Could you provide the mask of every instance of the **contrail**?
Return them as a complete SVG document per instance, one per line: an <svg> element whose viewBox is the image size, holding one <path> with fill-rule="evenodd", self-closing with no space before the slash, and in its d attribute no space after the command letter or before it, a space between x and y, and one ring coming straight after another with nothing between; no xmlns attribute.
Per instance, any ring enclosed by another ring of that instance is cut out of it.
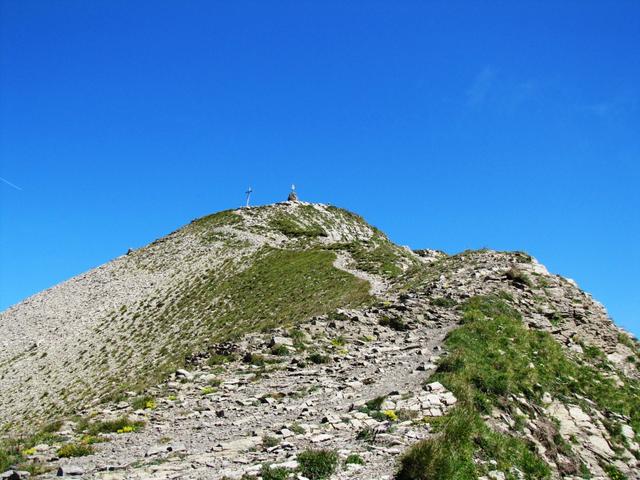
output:
<svg viewBox="0 0 640 480"><path fill-rule="evenodd" d="M20 187L12 183L4 178L0 177L0 180L10 186L20 191L24 190Z"/></svg>

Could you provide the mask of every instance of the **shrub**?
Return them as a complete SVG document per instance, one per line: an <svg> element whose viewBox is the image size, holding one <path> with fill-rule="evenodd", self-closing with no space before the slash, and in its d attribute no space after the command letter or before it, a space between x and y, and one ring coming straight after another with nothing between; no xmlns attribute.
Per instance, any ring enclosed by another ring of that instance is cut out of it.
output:
<svg viewBox="0 0 640 480"><path fill-rule="evenodd" d="M233 361L234 358L233 355L221 354L213 354L208 358L207 362L209 366L215 366L224 364Z"/></svg>
<svg viewBox="0 0 640 480"><path fill-rule="evenodd" d="M514 267L513 267L505 273L505 277L510 280L515 284L527 286L532 288L533 285L528 275L519 269Z"/></svg>
<svg viewBox="0 0 640 480"><path fill-rule="evenodd" d="M364 461L360 455L356 454L350 454L344 461L345 465L351 464L364 465Z"/></svg>
<svg viewBox="0 0 640 480"><path fill-rule="evenodd" d="M618 335L618 342L632 349L638 348L637 340L632 339L629 335L621 332Z"/></svg>
<svg viewBox="0 0 640 480"><path fill-rule="evenodd" d="M394 422L398 420L398 416L397 416L395 411L393 410L384 410L382 413L388 420Z"/></svg>
<svg viewBox="0 0 640 480"><path fill-rule="evenodd" d="M150 409L156 409L156 403L153 397L149 396L142 396L135 398L132 402L132 406L135 410Z"/></svg>
<svg viewBox="0 0 640 480"><path fill-rule="evenodd" d="M312 480L320 480L328 478L335 472L338 464L338 454L332 450L307 450L297 455L297 460L299 464L299 468L302 475Z"/></svg>
<svg viewBox="0 0 640 480"><path fill-rule="evenodd" d="M601 466L603 469L607 474L611 480L627 480L628 477L618 470L614 465L607 463L602 462Z"/></svg>
<svg viewBox="0 0 640 480"><path fill-rule="evenodd" d="M305 429L299 424L295 422L289 426L289 430L297 434L302 434L306 433Z"/></svg>
<svg viewBox="0 0 640 480"><path fill-rule="evenodd" d="M284 480L288 478L291 470L281 467L272 467L267 465L263 465L260 474L262 480Z"/></svg>
<svg viewBox="0 0 640 480"><path fill-rule="evenodd" d="M380 410L380 409L386 398L386 396L379 396L365 403L366 407L371 410Z"/></svg>
<svg viewBox="0 0 640 480"><path fill-rule="evenodd" d="M289 336L292 338L294 347L299 350L303 350L306 348L305 341L306 336L304 332L300 329L294 328L289 331Z"/></svg>
<svg viewBox="0 0 640 480"><path fill-rule="evenodd" d="M386 397L384 396L380 396L368 401L365 405L359 408L358 411L362 412L367 414L373 418L379 421L384 421L389 418L382 411L381 413L380 409Z"/></svg>
<svg viewBox="0 0 640 480"><path fill-rule="evenodd" d="M308 360L315 364L326 364L330 362L330 357L326 355L323 355L319 353L316 352L309 355Z"/></svg>
<svg viewBox="0 0 640 480"><path fill-rule="evenodd" d="M265 360L263 356L261 355L249 352L248 351L243 358L243 362L249 364L257 366L264 366L265 364Z"/></svg>
<svg viewBox="0 0 640 480"><path fill-rule="evenodd" d="M396 480L431 480L462 479L472 479L477 477L473 461L474 446L472 436L477 419L473 413L458 406L447 422L443 431L438 436L418 442L413 446L401 457L399 470L396 476Z"/></svg>
<svg viewBox="0 0 640 480"><path fill-rule="evenodd" d="M431 304L435 306L443 307L448 308L455 306L457 304L455 300L445 297L436 297L431 299Z"/></svg>
<svg viewBox="0 0 640 480"><path fill-rule="evenodd" d="M379 321L379 325L388 327L396 331L406 331L410 329L401 319L397 317L393 317L383 316Z"/></svg>
<svg viewBox="0 0 640 480"><path fill-rule="evenodd" d="M275 447L276 446L280 444L280 439L276 437L267 435L263 437L262 442L263 446L267 448Z"/></svg>
<svg viewBox="0 0 640 480"><path fill-rule="evenodd" d="M290 354L289 349L284 345L274 345L270 350L271 354L279 356L285 356Z"/></svg>
<svg viewBox="0 0 640 480"><path fill-rule="evenodd" d="M363 441L368 443L372 443L375 441L376 435L376 431L372 428L368 426L362 429L357 433L356 438L358 440Z"/></svg>
<svg viewBox="0 0 640 480"><path fill-rule="evenodd" d="M141 421L131 421L128 417L124 416L115 420L96 422L88 425L88 433L91 435L97 435L100 433L128 433L138 431L145 423Z"/></svg>
<svg viewBox="0 0 640 480"><path fill-rule="evenodd" d="M90 445L80 443L78 444L71 443L62 446L58 449L57 453L58 457L63 458L86 456L92 454L94 450Z"/></svg>
<svg viewBox="0 0 640 480"><path fill-rule="evenodd" d="M204 395L208 395L216 392L217 391L215 387L211 386L206 386L201 389L202 394Z"/></svg>

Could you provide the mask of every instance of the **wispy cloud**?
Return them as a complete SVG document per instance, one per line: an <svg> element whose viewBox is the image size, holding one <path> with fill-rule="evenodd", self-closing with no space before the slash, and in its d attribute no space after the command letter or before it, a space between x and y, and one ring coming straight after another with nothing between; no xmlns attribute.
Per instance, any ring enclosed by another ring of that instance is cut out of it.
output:
<svg viewBox="0 0 640 480"><path fill-rule="evenodd" d="M18 186L13 183L2 177L0 177L0 181L1 181L7 185L8 185L13 188L18 190L20 191L24 190L22 188Z"/></svg>
<svg viewBox="0 0 640 480"><path fill-rule="evenodd" d="M491 67L487 66L477 74L471 85L466 92L468 103L475 106L483 104L486 101L495 82L496 74L495 70Z"/></svg>
<svg viewBox="0 0 640 480"><path fill-rule="evenodd" d="M466 102L468 106L477 108L484 107L490 107L507 114L513 113L521 107L521 105L535 97L538 89L538 83L531 79L527 79L517 78L500 73L497 69L491 66L486 66L476 74L465 92L466 96Z"/></svg>
<svg viewBox="0 0 640 480"><path fill-rule="evenodd" d="M610 118L626 113L636 111L639 104L637 96L631 93L628 93L601 101L580 106L580 110L602 118Z"/></svg>

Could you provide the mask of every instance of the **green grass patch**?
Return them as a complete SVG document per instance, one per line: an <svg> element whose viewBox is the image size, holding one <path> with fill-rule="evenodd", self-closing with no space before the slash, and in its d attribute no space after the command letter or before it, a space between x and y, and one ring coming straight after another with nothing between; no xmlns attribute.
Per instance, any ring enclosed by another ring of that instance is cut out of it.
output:
<svg viewBox="0 0 640 480"><path fill-rule="evenodd" d="M353 464L360 465L364 465L365 463L361 456L357 454L352 454L348 455L344 462L345 465Z"/></svg>
<svg viewBox="0 0 640 480"><path fill-rule="evenodd" d="M211 228L224 226L237 225L243 223L243 217L232 210L227 210L203 217L192 222L192 225L202 228Z"/></svg>
<svg viewBox="0 0 640 480"><path fill-rule="evenodd" d="M29 436L17 436L0 440L0 473L8 470L12 467L17 467L18 470L25 470L35 474L41 472L41 466L27 461L26 457L36 445L43 444L53 444L61 442L63 438L56 434L62 424L61 420L46 424L36 433Z"/></svg>
<svg viewBox="0 0 640 480"><path fill-rule="evenodd" d="M140 396L135 398L131 403L132 407L136 410L151 409L156 409L156 403L154 398L150 396L146 395L147 396Z"/></svg>
<svg viewBox="0 0 640 480"><path fill-rule="evenodd" d="M238 334L259 329L268 329L284 325L291 325L312 316L325 314L339 307L359 305L368 300L369 283L333 267L335 253L322 250L295 251L285 250L269 250L250 267L227 281L223 282L215 289L219 295L223 294L234 308L222 313L215 323L216 326L229 326Z"/></svg>
<svg viewBox="0 0 640 480"><path fill-rule="evenodd" d="M402 262L405 256L403 251L398 247L390 242L379 233L369 242L354 242L333 244L330 248L336 250L342 250L348 252L351 256L359 270L387 277L398 277L403 273Z"/></svg>
<svg viewBox="0 0 640 480"><path fill-rule="evenodd" d="M102 421L89 423L86 430L89 435L97 435L101 433L129 433L137 431L144 426L144 421L134 421L125 416L124 416L114 420Z"/></svg>
<svg viewBox="0 0 640 480"><path fill-rule="evenodd" d="M95 451L91 445L80 443L70 443L65 445L64 445L57 450L58 457L63 458L79 457L84 456L90 455Z"/></svg>
<svg viewBox="0 0 640 480"><path fill-rule="evenodd" d="M307 224L301 223L295 215L287 214L289 213L280 212L271 219L270 226L289 237L326 237L327 234L323 228L316 223Z"/></svg>
<svg viewBox="0 0 640 480"><path fill-rule="evenodd" d="M453 307L457 305L456 301L450 298L444 297L435 297L433 298L432 298L430 303L435 306L447 308L449 308Z"/></svg>

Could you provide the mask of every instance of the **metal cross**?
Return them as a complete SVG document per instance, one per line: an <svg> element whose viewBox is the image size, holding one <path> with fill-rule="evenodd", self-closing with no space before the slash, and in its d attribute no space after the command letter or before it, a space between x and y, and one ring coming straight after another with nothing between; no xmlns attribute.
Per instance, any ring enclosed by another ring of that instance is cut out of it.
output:
<svg viewBox="0 0 640 480"><path fill-rule="evenodd" d="M250 204L250 197L253 190L250 186L246 192L245 191L246 195L246 207L249 208Z"/></svg>

